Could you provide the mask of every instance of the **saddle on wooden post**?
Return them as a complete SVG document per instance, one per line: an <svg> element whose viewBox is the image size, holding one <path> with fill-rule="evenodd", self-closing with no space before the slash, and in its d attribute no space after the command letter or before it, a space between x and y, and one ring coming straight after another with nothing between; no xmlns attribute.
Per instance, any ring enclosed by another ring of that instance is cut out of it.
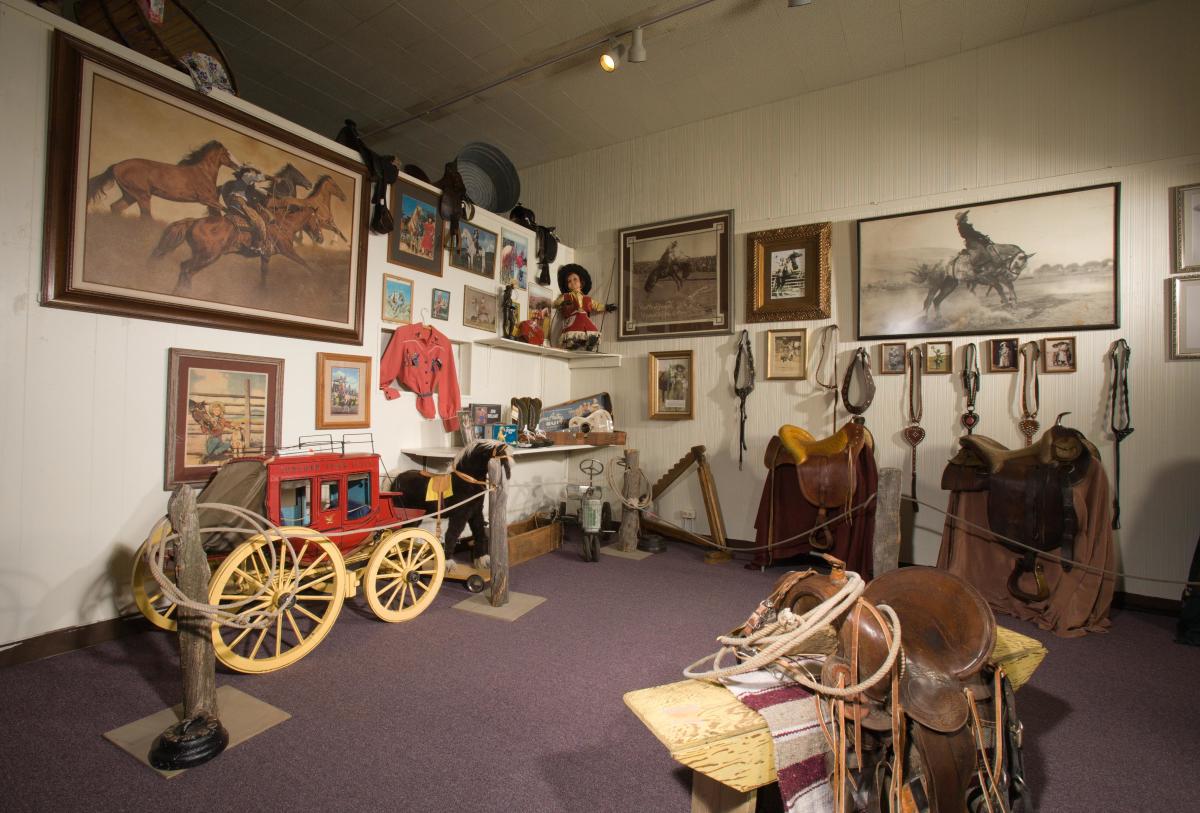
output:
<svg viewBox="0 0 1200 813"><path fill-rule="evenodd" d="M873 447L873 439L864 425L851 422L829 437L817 439L804 429L791 425L784 425L768 444L764 461L772 478L780 465L795 465L800 492L804 499L818 509L816 526L824 524L830 511L837 510L848 512L854 508L855 484L855 463L864 445L869 444ZM829 526L822 528L820 537L810 537L809 542L814 550L828 551L833 543L833 535Z"/></svg>
<svg viewBox="0 0 1200 813"><path fill-rule="evenodd" d="M1012 450L987 437L972 435L960 437L960 450L948 463L943 473L942 488L951 491L986 491L988 526L1004 546L1021 554L1008 580L1009 593L1026 602L1044 602L1050 594L1037 553L1060 549L1064 560L1073 559L1075 538L1079 531L1079 519L1075 511L1073 489L1085 476L1093 462L1101 459L1097 448L1079 431L1056 423L1029 447ZM1037 585L1035 594L1020 588L1019 580L1024 573L1033 573ZM1071 563L1063 560L1063 571L1071 571ZM1012 544L1008 539L1023 543L1027 548Z"/></svg>

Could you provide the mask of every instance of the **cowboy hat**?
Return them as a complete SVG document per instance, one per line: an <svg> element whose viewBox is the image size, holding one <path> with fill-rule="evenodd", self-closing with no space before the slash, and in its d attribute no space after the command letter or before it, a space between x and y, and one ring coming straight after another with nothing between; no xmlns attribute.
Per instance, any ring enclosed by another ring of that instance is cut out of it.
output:
<svg viewBox="0 0 1200 813"><path fill-rule="evenodd" d="M569 289L567 283L568 276L573 273L579 277L581 284L581 292L585 295L589 294L592 286L589 272L583 266L572 263L563 266L558 269L557 274L558 286L561 293L567 293Z"/></svg>

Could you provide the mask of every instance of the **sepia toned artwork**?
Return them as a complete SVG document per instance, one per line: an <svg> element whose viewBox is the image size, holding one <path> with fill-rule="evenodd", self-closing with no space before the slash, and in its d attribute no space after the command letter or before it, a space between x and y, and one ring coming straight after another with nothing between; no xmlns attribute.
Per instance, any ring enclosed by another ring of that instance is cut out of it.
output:
<svg viewBox="0 0 1200 813"><path fill-rule="evenodd" d="M619 233L619 340L683 335L714 335L730 333L730 237L733 227L732 210L623 229Z"/></svg>
<svg viewBox="0 0 1200 813"><path fill-rule="evenodd" d="M665 420L689 419L693 417L694 391L694 377L693 350L650 352L648 356L649 378L648 394L649 398L649 418Z"/></svg>
<svg viewBox="0 0 1200 813"><path fill-rule="evenodd" d="M807 330L802 328L789 330L771 330L766 333L767 349L766 379L802 380L807 378Z"/></svg>
<svg viewBox="0 0 1200 813"><path fill-rule="evenodd" d="M497 329L497 318L499 307L499 298L497 294L484 291L468 286L464 286L463 299L463 325L495 333Z"/></svg>
<svg viewBox="0 0 1200 813"><path fill-rule="evenodd" d="M42 300L43 305L339 342L361 342L365 243L366 194L361 166L336 153L59 33L55 35Z"/></svg>
<svg viewBox="0 0 1200 813"><path fill-rule="evenodd" d="M371 371L372 357L322 353L317 353L317 399L316 428L366 428L370 426Z"/></svg>
<svg viewBox="0 0 1200 813"><path fill-rule="evenodd" d="M414 282L411 280L388 274L383 274L382 312L380 317L386 322L400 324L411 324L413 319Z"/></svg>
<svg viewBox="0 0 1200 813"><path fill-rule="evenodd" d="M951 342L926 342L924 350L924 372L930 374L948 374L952 372L952 361L953 347Z"/></svg>
<svg viewBox="0 0 1200 813"><path fill-rule="evenodd" d="M1067 373L1076 371L1076 345L1075 338L1070 336L1047 338L1042 340L1042 356L1044 373Z"/></svg>
<svg viewBox="0 0 1200 813"><path fill-rule="evenodd" d="M858 221L859 338L877 338L1119 328L1117 251L1119 184L1111 184Z"/></svg>
<svg viewBox="0 0 1200 813"><path fill-rule="evenodd" d="M495 279L498 237L496 233L466 221L460 221L460 238L458 247L450 253L449 261L451 266L474 273L489 279Z"/></svg>
<svg viewBox="0 0 1200 813"><path fill-rule="evenodd" d="M283 360L171 348L169 352L165 489L170 490L182 483L202 484L223 462L246 455L261 455L272 451L280 445Z"/></svg>
<svg viewBox="0 0 1200 813"><path fill-rule="evenodd" d="M527 290L528 284L528 241L524 236L510 231L502 228L502 241L500 253L500 285L514 284L516 289Z"/></svg>
<svg viewBox="0 0 1200 813"><path fill-rule="evenodd" d="M450 305L450 291L439 289L434 288L432 293L431 310L431 318L445 321L449 319Z"/></svg>
<svg viewBox="0 0 1200 813"><path fill-rule="evenodd" d="M1018 339L1012 336L1012 338L991 339L989 346L988 372L1017 372L1019 362Z"/></svg>
<svg viewBox="0 0 1200 813"><path fill-rule="evenodd" d="M395 227L388 236L388 251L387 258L390 263L411 268L436 276L442 276L442 223L438 210L439 194L402 178L392 186L392 209Z"/></svg>
<svg viewBox="0 0 1200 813"><path fill-rule="evenodd" d="M880 365L879 370L880 374L897 375L905 373L906 363L907 345L902 342L897 343L881 343L880 348Z"/></svg>
<svg viewBox="0 0 1200 813"><path fill-rule="evenodd" d="M826 222L755 232L747 235L747 297L746 318L747 322L779 322L830 317L831 279L830 253L832 225Z"/></svg>

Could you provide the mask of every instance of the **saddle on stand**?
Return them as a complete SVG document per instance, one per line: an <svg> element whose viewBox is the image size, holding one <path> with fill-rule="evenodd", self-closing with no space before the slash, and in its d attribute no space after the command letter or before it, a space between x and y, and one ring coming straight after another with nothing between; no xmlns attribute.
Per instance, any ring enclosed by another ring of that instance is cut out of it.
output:
<svg viewBox="0 0 1200 813"><path fill-rule="evenodd" d="M1056 424L1045 431L1036 443L1014 451L987 437L976 435L960 437L960 450L947 464L942 477L942 488L951 491L987 491L987 526L1001 544L1021 555L1009 577L1007 587L1012 595L1028 603L1045 601L1050 594L1038 556L1040 552L1061 551L1063 571L1070 571L1080 524L1074 505L1073 489L1086 475L1093 462L1099 465L1100 455L1096 447L1078 430L1061 426L1061 414ZM1020 587L1019 580L1026 573L1033 573L1037 591L1031 594Z"/></svg>

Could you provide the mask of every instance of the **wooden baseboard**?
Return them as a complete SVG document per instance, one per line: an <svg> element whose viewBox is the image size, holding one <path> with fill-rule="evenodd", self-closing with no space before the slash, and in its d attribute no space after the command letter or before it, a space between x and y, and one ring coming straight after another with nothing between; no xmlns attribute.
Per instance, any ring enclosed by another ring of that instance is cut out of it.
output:
<svg viewBox="0 0 1200 813"><path fill-rule="evenodd" d="M1114 593L1113 604L1114 609L1129 610L1176 617L1179 615L1180 605L1180 599L1169 599L1129 593L1119 591Z"/></svg>
<svg viewBox="0 0 1200 813"><path fill-rule="evenodd" d="M0 654L0 668L32 661L84 648L155 628L143 616L137 615L96 622L92 624L53 631L9 644Z"/></svg>

